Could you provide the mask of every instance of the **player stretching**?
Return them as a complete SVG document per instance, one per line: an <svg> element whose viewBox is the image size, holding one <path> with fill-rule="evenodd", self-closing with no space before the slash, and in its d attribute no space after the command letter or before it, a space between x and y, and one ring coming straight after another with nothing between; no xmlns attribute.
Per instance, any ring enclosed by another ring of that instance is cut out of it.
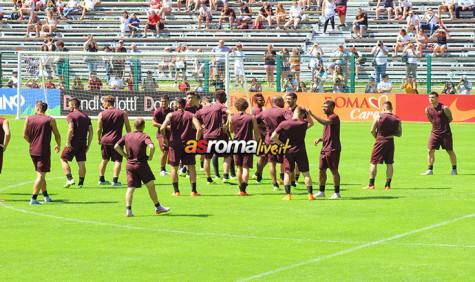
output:
<svg viewBox="0 0 475 282"><path fill-rule="evenodd" d="M178 167L180 163L185 166L186 166L189 173L191 186L191 196L199 196L196 187L196 179L195 156L194 154L185 153L185 145L188 140L199 140L201 133L201 125L195 116L190 112L185 110L186 100L182 98L178 98L177 101L178 110L168 114L161 126L160 131L164 134L169 126L171 134L169 140L165 139L165 143L169 147L168 152L168 162L171 167L171 175L174 191L173 196L180 196L178 180Z"/></svg>
<svg viewBox="0 0 475 282"><path fill-rule="evenodd" d="M155 206L155 212L157 215L169 211L169 208L161 206L156 193L154 180L155 179L154 175L149 166L148 161L153 159L155 149L154 145L149 136L143 133L145 122L143 118L137 118L134 123L135 131L128 133L124 136L114 145L114 149L118 154L127 159L126 169L128 186L125 199L126 205L126 217L133 217L132 206L133 195L136 188L140 188L143 182L148 189L149 195ZM149 149L149 154L147 157L147 146Z"/></svg>
<svg viewBox="0 0 475 282"><path fill-rule="evenodd" d="M38 100L35 107L36 114L26 118L24 129L24 138L29 144L29 152L37 173L37 177L34 183L32 197L30 201L30 205L37 205L41 204L37 199L39 191L41 190L44 197L44 202L52 202L52 199L48 196L47 187L45 176L47 172L50 172L51 156L51 149L50 145L51 139L51 135L53 132L56 143L54 150L58 154L61 146L61 139L59 131L58 131L55 119L45 114L48 107L47 103Z"/></svg>
<svg viewBox="0 0 475 282"><path fill-rule="evenodd" d="M251 113L254 117L256 117L263 112L263 108L265 104L265 100L263 95L261 93L257 93L253 96L253 100L256 105L256 106L252 108ZM258 183L260 183L262 179L262 173L264 168L267 163L267 155L265 154L261 154L257 163L257 168L253 178L255 178ZM263 139L266 133L266 129L265 125L262 120L258 120L258 126L260 134L261 139Z"/></svg>
<svg viewBox="0 0 475 282"><path fill-rule="evenodd" d="M0 117L0 173L2 172L3 162L3 155L7 148L10 141L11 135L8 120L4 118Z"/></svg>
<svg viewBox="0 0 475 282"><path fill-rule="evenodd" d="M299 170L304 176L304 181L307 187L308 197L309 200L314 200L312 182L309 170L309 163L305 145L305 138L307 129L313 125L313 121L306 110L300 107L296 107L293 114L293 118L290 120L283 121L272 134L271 138L273 143L282 144L282 143L279 139L279 134L284 134L287 139L288 137L290 148L285 152L284 159L284 172L285 170L284 183L285 191L287 195L283 200L291 200L291 174L297 166Z"/></svg>
<svg viewBox="0 0 475 282"><path fill-rule="evenodd" d="M167 174L166 169L166 165L168 152L168 148L165 141L169 137L169 133L170 132L166 131L162 133L160 129L163 122L168 113L173 111L169 106L169 96L165 95L161 97L160 103L160 107L156 108L153 114L153 126L157 128L157 132L156 137L158 141L161 152L160 165L160 176L166 176Z"/></svg>
<svg viewBox="0 0 475 282"><path fill-rule="evenodd" d="M286 111L287 110L283 109L284 105L284 99L280 96L276 96L272 98L272 108L266 110L258 114L256 118L258 122L261 121L264 123L266 130L265 138L265 142L268 146L271 142L271 135L280 123L286 120L285 115ZM268 154L267 156L269 164L270 175L273 182L274 190L279 190L279 185L277 179L276 173L276 169L277 163L281 163L280 168L281 170L280 177L283 181L284 175L282 163L283 161L283 155L278 155Z"/></svg>
<svg viewBox="0 0 475 282"><path fill-rule="evenodd" d="M120 187L121 183L118 180L121 168L121 164L123 159L121 155L114 150L114 145L121 139L123 127L125 126L127 133L131 131L127 113L114 107L115 103L115 98L109 95L103 98L103 105L104 111L101 112L98 117L98 126L97 130L99 143L101 146L102 159L99 168L99 185L110 185L110 182L105 180L104 176L109 160L114 161L113 178L112 186Z"/></svg>
<svg viewBox="0 0 475 282"><path fill-rule="evenodd" d="M333 175L334 189L334 193L330 199L337 199L341 198L340 193L340 177L338 169L341 149L340 136L340 119L334 112L335 102L331 100L326 100L323 105L323 110L327 118L321 118L310 112L311 116L317 120L320 124L324 125L323 133L323 137L315 140L314 144L317 145L323 141L320 155L319 172L319 180L320 184L319 189L319 193L315 196L318 198L325 198L325 188L327 177L326 170L330 169Z"/></svg>
<svg viewBox="0 0 475 282"><path fill-rule="evenodd" d="M86 172L86 168L85 164L86 160L86 156L93 138L93 130L90 118L84 113L80 111L80 101L76 98L71 98L69 102L70 113L67 115L66 119L68 123L68 130L66 140L66 144L61 155L61 161L63 170L67 178L66 184L63 186L68 189L70 186L76 184L71 173L71 169L69 164L75 157L78 164L78 172L79 176L78 189L83 187Z"/></svg>
<svg viewBox="0 0 475 282"><path fill-rule="evenodd" d="M430 105L425 109L426 115L432 124L432 130L429 138L428 147L428 170L422 175L433 175L433 167L435 159L435 150L437 150L441 147L446 150L449 155L452 166L451 176L457 175L456 158L455 152L453 150L453 141L450 126L450 122L453 120L451 111L448 107L439 102L438 97L438 93L432 92L428 95L429 97Z"/></svg>
<svg viewBox="0 0 475 282"><path fill-rule="evenodd" d="M230 131L234 136L234 140L243 140L247 141L252 140L260 141L261 135L256 119L251 115L245 112L249 106L249 105L246 99L240 97L235 103L235 107L238 111L236 114L230 115ZM235 163L238 168L237 177L240 191L239 195L244 196L248 195L246 191L249 177L249 169L253 167L253 154L235 154L234 157Z"/></svg>
<svg viewBox="0 0 475 282"><path fill-rule="evenodd" d="M387 168L386 171L386 179L385 190L389 190L391 187L391 182L393 174L393 168L395 147L394 142L394 136L400 137L402 134L401 120L392 113L393 108L392 103L388 101L383 104L383 110L378 119L375 119L371 128L371 134L376 138L371 156L370 173L370 177L368 189L375 189L375 179L377 172L377 164L386 163Z"/></svg>

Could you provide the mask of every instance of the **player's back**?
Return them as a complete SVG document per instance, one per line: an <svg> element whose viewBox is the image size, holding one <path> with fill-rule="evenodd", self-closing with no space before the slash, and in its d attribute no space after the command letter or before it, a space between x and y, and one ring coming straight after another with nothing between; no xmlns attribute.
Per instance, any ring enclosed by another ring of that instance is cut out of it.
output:
<svg viewBox="0 0 475 282"><path fill-rule="evenodd" d="M124 116L125 115L124 111L114 108L103 110L101 119L102 123L102 132L101 143L111 145L116 143L121 137L125 119Z"/></svg>
<svg viewBox="0 0 475 282"><path fill-rule="evenodd" d="M322 151L326 151L341 150L340 133L340 121L339 116L333 113L328 116L328 118L331 122L331 124L328 124L324 126L323 133L323 138L322 136L323 142Z"/></svg>
<svg viewBox="0 0 475 282"><path fill-rule="evenodd" d="M30 147L29 149L30 155L37 156L48 156L51 152L50 145L52 130L51 124L52 118L49 116L40 114L36 114L28 117L27 130L26 134L30 142Z"/></svg>
<svg viewBox="0 0 475 282"><path fill-rule="evenodd" d="M125 142L125 146L127 153L127 163L138 163L145 162L149 159L146 154L146 149L147 145L152 143L150 137L142 132L138 131L128 133L124 136Z"/></svg>
<svg viewBox="0 0 475 282"><path fill-rule="evenodd" d="M89 117L84 113L80 111L75 110L67 115L67 121L73 123L73 137L72 135L71 145L76 148L84 148L87 144L87 135L91 121Z"/></svg>
<svg viewBox="0 0 475 282"><path fill-rule="evenodd" d="M285 115L286 110L282 108L277 107L273 107L264 111L259 115L258 114L258 119L262 119L263 122L266 128L266 143L269 143L271 135L280 123L286 120Z"/></svg>
<svg viewBox="0 0 475 282"><path fill-rule="evenodd" d="M382 113L378 121L377 134L377 139L385 139L392 136L396 135L399 129L400 123L400 119L396 116L394 114L388 113Z"/></svg>
<svg viewBox="0 0 475 282"><path fill-rule="evenodd" d="M427 111L432 120L432 133L435 135L451 134L451 131L448 118L445 113L443 109L444 104L440 103L435 107L431 106L427 107Z"/></svg>
<svg viewBox="0 0 475 282"><path fill-rule="evenodd" d="M193 119L194 115L190 112L185 110L178 110L173 112L171 116L170 125L171 132L170 141L171 146L183 146L187 141L196 138L196 131L193 125Z"/></svg>
<svg viewBox="0 0 475 282"><path fill-rule="evenodd" d="M291 147L288 151L288 153L294 153L306 150L305 143L306 132L308 128L308 122L301 120L295 120L291 119L293 120L288 120L284 121L278 126L277 130L282 129L289 141Z"/></svg>
<svg viewBox="0 0 475 282"><path fill-rule="evenodd" d="M241 113L237 113L232 116L232 123L235 139L240 140L252 140L253 138L253 120L251 115L243 112L239 112Z"/></svg>
<svg viewBox="0 0 475 282"><path fill-rule="evenodd" d="M217 138L223 135L224 133L222 126L225 121L226 117L226 108L223 104L215 103L215 104L207 106L197 112L196 116L199 119L203 126L204 132L204 138Z"/></svg>

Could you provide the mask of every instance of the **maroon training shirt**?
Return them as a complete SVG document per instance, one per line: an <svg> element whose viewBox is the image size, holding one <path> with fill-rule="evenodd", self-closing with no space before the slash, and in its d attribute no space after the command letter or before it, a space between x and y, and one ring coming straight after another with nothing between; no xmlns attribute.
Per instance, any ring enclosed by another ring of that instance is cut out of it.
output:
<svg viewBox="0 0 475 282"><path fill-rule="evenodd" d="M286 120L279 124L275 131L278 134L284 133L287 138L288 138L289 142L290 148L286 153L295 153L307 150L306 149L305 144L305 139L306 133L308 126L308 122L301 120L295 120Z"/></svg>
<svg viewBox="0 0 475 282"><path fill-rule="evenodd" d="M329 125L325 125L323 131L323 138L322 136L323 142L322 151L326 152L333 151L340 151L341 149L340 136L340 120L338 116L334 113L330 115L329 114L328 119L333 123Z"/></svg>
<svg viewBox="0 0 475 282"><path fill-rule="evenodd" d="M289 107L288 107L286 108L285 109L285 119L290 120L293 118L293 111L294 111L296 107L293 108L293 109Z"/></svg>
<svg viewBox="0 0 475 282"><path fill-rule="evenodd" d="M86 148L87 142L87 135L90 124L91 126L91 121L89 117L84 113L80 111L76 110L69 113L66 118L67 122L73 124L73 134L71 142L71 146L76 149Z"/></svg>
<svg viewBox="0 0 475 282"><path fill-rule="evenodd" d="M394 114L388 113L382 113L378 121L377 130L377 139L386 139L386 137L390 136L394 136L397 132L399 128L400 123L400 119L396 116Z"/></svg>
<svg viewBox="0 0 475 282"><path fill-rule="evenodd" d="M278 107L273 107L271 108L266 110L262 112L256 117L258 121L262 121L264 124L266 129L265 142L269 145L271 141L270 139L271 135L275 130L280 123L286 120L285 115L286 110L282 108Z"/></svg>
<svg viewBox="0 0 475 282"><path fill-rule="evenodd" d="M241 112L234 114L231 119L233 130L234 135L236 140L253 140L253 125L252 116L249 114Z"/></svg>
<svg viewBox="0 0 475 282"><path fill-rule="evenodd" d="M146 154L146 149L149 144L152 144L150 137L142 132L138 131L128 133L119 140L118 143L121 146L125 146L128 157L126 162L135 164L140 163L144 163L148 161L148 158Z"/></svg>
<svg viewBox="0 0 475 282"><path fill-rule="evenodd" d="M101 144L108 145L113 145L117 143L121 139L124 122L125 115L124 111L114 108L110 108L112 109L107 109L102 112L102 131Z"/></svg>
<svg viewBox="0 0 475 282"><path fill-rule="evenodd" d="M171 130L170 141L170 145L175 148L180 147L184 147L184 144L189 140L195 139L196 135L196 131L193 125L193 119L194 115L188 111L177 110L177 111L172 112L171 116L170 125Z"/></svg>
<svg viewBox="0 0 475 282"><path fill-rule="evenodd" d="M224 132L222 127L224 122L226 121L227 115L226 110L226 106L220 103L215 103L215 104L207 106L203 108L196 113L197 118L203 126L204 131L203 136L206 139L215 139L223 136Z"/></svg>
<svg viewBox="0 0 475 282"><path fill-rule="evenodd" d="M0 144L4 145L5 133L3 129L3 125L5 120L5 118L0 117Z"/></svg>
<svg viewBox="0 0 475 282"><path fill-rule="evenodd" d="M449 121L443 110L443 104L439 103L436 107L430 106L426 108L429 115L431 116L432 120L432 130L431 134L436 137L441 136L448 134L451 134L451 130L450 128Z"/></svg>
<svg viewBox="0 0 475 282"><path fill-rule="evenodd" d="M29 151L31 156L51 156L51 151L50 145L51 139L52 129L51 125L52 117L40 114L34 114L36 115L29 116L27 125L26 134L30 142Z"/></svg>
<svg viewBox="0 0 475 282"><path fill-rule="evenodd" d="M163 123L165 119L167 114L174 111L170 108L157 107L153 114L153 120L157 123L161 124ZM157 138L161 136L160 129L158 129L157 134L156 133Z"/></svg>
<svg viewBox="0 0 475 282"><path fill-rule="evenodd" d="M190 112L194 114L203 107L201 105L199 106L189 106L189 104L186 104L185 109L185 110Z"/></svg>
<svg viewBox="0 0 475 282"><path fill-rule="evenodd" d="M257 120L258 127L261 134L261 136L265 136L266 132L266 127L262 120ZM257 106L253 108L251 112L254 117L256 117L264 111L263 107L259 107Z"/></svg>

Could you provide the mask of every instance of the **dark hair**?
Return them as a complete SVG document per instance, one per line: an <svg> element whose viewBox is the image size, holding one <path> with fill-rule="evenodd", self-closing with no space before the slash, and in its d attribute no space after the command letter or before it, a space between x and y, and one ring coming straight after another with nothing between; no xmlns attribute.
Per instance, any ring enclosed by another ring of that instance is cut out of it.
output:
<svg viewBox="0 0 475 282"><path fill-rule="evenodd" d="M257 102L257 99L260 98L264 99L264 97L262 93L256 93L253 97L253 101L256 102Z"/></svg>
<svg viewBox="0 0 475 282"><path fill-rule="evenodd" d="M284 103L283 98L280 96L276 96L272 97L272 104L276 106L282 106Z"/></svg>
<svg viewBox="0 0 475 282"><path fill-rule="evenodd" d="M391 102L389 101L387 101L383 103L383 106L387 108L389 110L393 110L393 107Z"/></svg>
<svg viewBox="0 0 475 282"><path fill-rule="evenodd" d="M45 113L48 108L48 104L47 103L40 100L36 102L36 107L38 107L42 113Z"/></svg>
<svg viewBox="0 0 475 282"><path fill-rule="evenodd" d="M439 97L439 94L437 92L433 91L432 92L431 91L429 95L433 95L437 97Z"/></svg>
<svg viewBox="0 0 475 282"><path fill-rule="evenodd" d="M103 100L104 102L108 103L113 106L115 105L115 98L113 96L109 95L108 95L104 97Z"/></svg>
<svg viewBox="0 0 475 282"><path fill-rule="evenodd" d="M163 99L170 101L168 100L170 100L168 95L164 95L160 98Z"/></svg>
<svg viewBox="0 0 475 282"><path fill-rule="evenodd" d="M297 109L299 113L299 117L301 117L305 119L306 117L307 119L308 114L307 110L305 108L301 107L297 107Z"/></svg>
<svg viewBox="0 0 475 282"><path fill-rule="evenodd" d="M178 97L178 98L175 99L175 100L178 106L179 104L180 108L185 108L186 104L186 100L183 98Z"/></svg>
<svg viewBox="0 0 475 282"><path fill-rule="evenodd" d="M136 119L134 123L134 127L138 130L140 130L144 129L145 125L145 121L144 119L139 117L139 118Z"/></svg>
<svg viewBox="0 0 475 282"><path fill-rule="evenodd" d="M248 108L249 104L245 98L238 98L235 103L234 105L237 110L240 111L244 111Z"/></svg>
<svg viewBox="0 0 475 282"><path fill-rule="evenodd" d="M294 92L293 92L286 93L286 96L289 96L293 99L297 99L297 94Z"/></svg>
<svg viewBox="0 0 475 282"><path fill-rule="evenodd" d="M327 100L323 103L325 104L329 107L333 109L334 109L336 104L335 103L333 100Z"/></svg>
<svg viewBox="0 0 475 282"><path fill-rule="evenodd" d="M187 93L186 91L186 96L190 95L196 97L197 97L196 93L193 91L188 91Z"/></svg>
<svg viewBox="0 0 475 282"><path fill-rule="evenodd" d="M217 101L221 103L225 103L227 99L226 94L224 90L219 90L217 91L216 92L215 97Z"/></svg>
<svg viewBox="0 0 475 282"><path fill-rule="evenodd" d="M73 98L68 101L71 103L72 103L73 107L78 108L80 107L80 100L77 98Z"/></svg>

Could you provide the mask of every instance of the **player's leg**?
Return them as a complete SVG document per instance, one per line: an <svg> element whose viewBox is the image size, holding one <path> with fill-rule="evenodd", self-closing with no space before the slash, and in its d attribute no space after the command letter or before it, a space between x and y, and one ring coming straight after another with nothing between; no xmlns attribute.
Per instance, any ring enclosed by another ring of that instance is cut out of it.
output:
<svg viewBox="0 0 475 282"><path fill-rule="evenodd" d="M393 175L393 164L391 163L392 164L387 164L386 173L386 179L385 190L389 190L391 186L391 182Z"/></svg>
<svg viewBox="0 0 475 282"><path fill-rule="evenodd" d="M115 186L121 186L121 184L122 183L118 182L119 176L121 170L121 166L122 162L118 160L116 160L115 162L114 160L113 177L113 181L112 185Z"/></svg>
<svg viewBox="0 0 475 282"><path fill-rule="evenodd" d="M291 155L285 154L283 162L285 174L284 175L284 186L286 194L286 197L284 197L284 200L291 200L291 192L292 172L294 171L295 167L295 161L293 160Z"/></svg>
<svg viewBox="0 0 475 282"><path fill-rule="evenodd" d="M174 191L172 195L175 196L180 196L179 186L178 179L178 166L174 165L171 166L170 174Z"/></svg>
<svg viewBox="0 0 475 282"><path fill-rule="evenodd" d="M243 169L242 164L238 164L236 165L237 167L237 180L241 196L243 192L242 189L243 177L242 179L243 173Z"/></svg>
<svg viewBox="0 0 475 282"><path fill-rule="evenodd" d="M284 176L284 189L285 187L286 197L285 196L284 200L291 200L291 175L290 171L285 171Z"/></svg>
<svg viewBox="0 0 475 282"><path fill-rule="evenodd" d="M261 156L258 161L257 163L257 167L255 175L256 176L256 180L259 184L261 182L262 178L262 173L264 168L267 163L267 156Z"/></svg>
<svg viewBox="0 0 475 282"><path fill-rule="evenodd" d="M126 209L126 215L127 217L131 217L133 216L132 209L132 204L133 196L135 189L134 187L128 187L126 193L125 199Z"/></svg>
<svg viewBox="0 0 475 282"><path fill-rule="evenodd" d="M215 175L216 178L220 178L219 167L219 158L215 153L212 158L213 167Z"/></svg>
<svg viewBox="0 0 475 282"><path fill-rule="evenodd" d="M163 213L168 212L170 209L166 207L161 206L160 202L159 202L155 187L155 184L153 180L150 181L144 184L147 188L149 195L150 198L154 204L155 208L155 212L157 215Z"/></svg>
<svg viewBox="0 0 475 282"><path fill-rule="evenodd" d="M331 168L332 175L333 177L334 189L334 193L331 198L332 199L336 199L341 198L340 193L340 176L338 168Z"/></svg>
<svg viewBox="0 0 475 282"><path fill-rule="evenodd" d="M248 185L249 173L249 168L245 166L241 167L237 169L240 170L241 177L240 190L240 194L241 196L245 196L248 195L246 190Z"/></svg>
<svg viewBox="0 0 475 282"><path fill-rule="evenodd" d="M197 174L196 171L196 167L193 163L193 165L188 165L186 166L188 170L189 174L190 181L191 187L191 195L193 196L197 196L201 195L197 192L196 183Z"/></svg>
<svg viewBox="0 0 475 282"><path fill-rule="evenodd" d="M325 189L327 178L327 168L321 166L319 170L319 193L315 196L318 198L324 198L325 196Z"/></svg>
<svg viewBox="0 0 475 282"><path fill-rule="evenodd" d="M64 186L64 188L68 188L73 185L75 184L74 181L71 171L71 169L68 160L62 158L60 159L63 171L67 179L66 183Z"/></svg>
<svg viewBox="0 0 475 282"><path fill-rule="evenodd" d="M374 189L375 189L375 178L377 174L377 164L375 163L370 163L369 176L369 183L367 188L371 190Z"/></svg>
<svg viewBox="0 0 475 282"><path fill-rule="evenodd" d="M78 166L78 173L79 177L78 188L81 188L84 184L85 177L86 173L86 162L84 161L79 161L77 162Z"/></svg>
<svg viewBox="0 0 475 282"><path fill-rule="evenodd" d="M274 190L278 190L279 189L279 185L277 180L276 171L276 162L274 161L270 161L269 164L269 171L271 178L273 184Z"/></svg>
<svg viewBox="0 0 475 282"><path fill-rule="evenodd" d="M110 185L110 182L106 181L105 178L105 173L110 157L107 151L106 145L101 145L101 150L102 158L99 165L99 185Z"/></svg>
<svg viewBox="0 0 475 282"><path fill-rule="evenodd" d="M164 145L164 141L163 138L167 138L163 136L159 136L158 139L159 147L161 155L160 158L160 174L161 176L165 176L167 174L166 169L166 165L168 157L168 148Z"/></svg>
<svg viewBox="0 0 475 282"><path fill-rule="evenodd" d="M308 200L315 200L315 198L313 194L313 189L312 180L309 171L304 171L306 172L302 172L302 173L304 177L304 182L307 188L308 198Z"/></svg>
<svg viewBox="0 0 475 282"><path fill-rule="evenodd" d="M433 173L433 167L435 160L435 149L431 148L429 148L428 151L428 170L422 175L432 175Z"/></svg>
<svg viewBox="0 0 475 282"><path fill-rule="evenodd" d="M223 168L223 182L225 182L229 181L229 174L231 163L231 158L230 156L226 156L224 157Z"/></svg>
<svg viewBox="0 0 475 282"><path fill-rule="evenodd" d="M32 197L30 201L30 204L33 205L37 205L41 204L37 199L40 190L42 191L46 191L45 187L44 189L43 187L45 175L45 172L38 172L37 170L37 176L33 185L33 188Z"/></svg>
<svg viewBox="0 0 475 282"><path fill-rule="evenodd" d="M210 155L205 155L204 164L204 168L205 174L207 178L207 182L208 184L213 183L213 179L211 177L210 167L212 160L212 156Z"/></svg>
<svg viewBox="0 0 475 282"><path fill-rule="evenodd" d="M453 175L457 175L457 160L455 152L452 150L447 150L448 156L449 154L451 164L452 166L452 170L451 174Z"/></svg>

